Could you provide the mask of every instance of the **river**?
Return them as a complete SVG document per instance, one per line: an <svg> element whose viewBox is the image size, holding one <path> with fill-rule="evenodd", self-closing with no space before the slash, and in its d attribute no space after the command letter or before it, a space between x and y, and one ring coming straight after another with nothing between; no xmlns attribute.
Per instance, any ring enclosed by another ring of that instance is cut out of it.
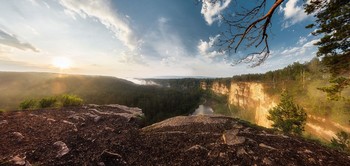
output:
<svg viewBox="0 0 350 166"><path fill-rule="evenodd" d="M211 107L203 105L199 105L198 107L194 112L194 113L191 114L193 115L201 115L214 114L214 111Z"/></svg>

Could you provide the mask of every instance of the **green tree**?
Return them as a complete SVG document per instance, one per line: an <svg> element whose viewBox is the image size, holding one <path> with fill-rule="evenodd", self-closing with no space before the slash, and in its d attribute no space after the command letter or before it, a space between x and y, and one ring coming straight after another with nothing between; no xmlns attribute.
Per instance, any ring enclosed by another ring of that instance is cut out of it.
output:
<svg viewBox="0 0 350 166"><path fill-rule="evenodd" d="M269 114L267 118L273 122L273 127L287 133L291 133L300 135L304 129L305 122L307 117L307 115L303 108L299 106L294 103L293 98L287 91L284 91L281 95L281 100L279 104L275 107L269 110Z"/></svg>
<svg viewBox="0 0 350 166"><path fill-rule="evenodd" d="M328 94L329 99L334 100L338 100L343 97L341 97L341 91L349 86L350 78L349 80L349 75L345 75L350 71L350 48L349 50L350 42L349 38L350 34L350 0L314 0L309 3L305 5L305 11L309 14L315 14L316 20L314 24L310 24L305 28L312 28L316 27L316 29L313 33L313 35L322 35L321 39L315 45L319 46L317 56L322 58L322 62L328 70L332 75L330 81L331 85L327 87L319 88Z"/></svg>

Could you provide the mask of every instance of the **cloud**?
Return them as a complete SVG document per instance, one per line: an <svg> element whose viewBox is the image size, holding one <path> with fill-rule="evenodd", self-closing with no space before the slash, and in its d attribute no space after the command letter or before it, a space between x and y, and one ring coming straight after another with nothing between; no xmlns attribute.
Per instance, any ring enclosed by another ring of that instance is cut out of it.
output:
<svg viewBox="0 0 350 166"><path fill-rule="evenodd" d="M304 44L307 40L307 38L306 37L302 37L300 36L298 41L297 44L300 45Z"/></svg>
<svg viewBox="0 0 350 166"><path fill-rule="evenodd" d="M292 56L297 56L304 55L307 51L311 51L309 50L314 47L314 43L318 42L319 40L320 39L316 39L309 41L306 43L299 47L294 47L288 48L280 52L281 56L289 57Z"/></svg>
<svg viewBox="0 0 350 166"><path fill-rule="evenodd" d="M120 56L119 58L119 62L129 64L137 64L146 65L147 67L147 62L146 64L145 59L143 55L141 54L140 54L130 51L129 52L123 51Z"/></svg>
<svg viewBox="0 0 350 166"><path fill-rule="evenodd" d="M76 19L75 15L79 15L81 17L85 19L88 17L95 18L107 28L112 31L119 40L126 46L131 50L135 50L138 44L138 40L133 30L129 25L126 17L117 15L115 11L111 7L111 2L107 0L97 0L99 1L91 0L60 0L61 5L66 8L64 12L70 16L74 19Z"/></svg>
<svg viewBox="0 0 350 166"><path fill-rule="evenodd" d="M231 0L223 0L223 3L220 2L222 1L212 2L210 1L212 0L202 0L202 5L201 14L203 14L205 21L210 25L214 22L218 20L220 20L220 15L221 11L228 7L229 3L230 5Z"/></svg>
<svg viewBox="0 0 350 166"><path fill-rule="evenodd" d="M17 37L17 36L10 34L6 32L1 29L0 30L0 44L6 45L12 47L14 47L21 50L31 50L35 52L39 52L39 50L33 46L31 44L20 41Z"/></svg>
<svg viewBox="0 0 350 166"><path fill-rule="evenodd" d="M298 6L298 4L297 4L299 0L288 0L288 1L284 7L282 6L280 9L281 12L283 13L285 21L286 21L283 25L284 28L287 28L291 26L308 18L309 16L305 13L302 5Z"/></svg>
<svg viewBox="0 0 350 166"><path fill-rule="evenodd" d="M183 57L191 55L185 45L182 37L178 34L178 30L173 28L171 25L171 20L167 18L163 17L159 17L155 22L156 28L153 28L146 32L143 37L144 43L141 48L140 52L144 55L150 60L165 66L169 66L177 63L177 61Z"/></svg>
<svg viewBox="0 0 350 166"><path fill-rule="evenodd" d="M200 54L201 55L208 58L214 58L225 55L225 52L221 52L214 50L215 48L213 47L216 41L219 37L221 35L217 35L214 37L209 37L209 41L208 42L206 41L200 40L197 46L197 48Z"/></svg>

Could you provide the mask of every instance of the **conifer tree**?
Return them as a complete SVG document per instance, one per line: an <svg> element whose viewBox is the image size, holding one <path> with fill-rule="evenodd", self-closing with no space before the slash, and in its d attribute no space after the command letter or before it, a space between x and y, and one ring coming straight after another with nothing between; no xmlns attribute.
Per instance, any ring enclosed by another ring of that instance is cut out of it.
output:
<svg viewBox="0 0 350 166"><path fill-rule="evenodd" d="M294 103L293 98L287 91L284 91L281 95L281 100L279 104L275 107L269 110L269 114L267 118L273 122L273 127L282 131L286 133L298 134L299 136L304 130L304 126L306 121L307 115L303 108L299 106Z"/></svg>

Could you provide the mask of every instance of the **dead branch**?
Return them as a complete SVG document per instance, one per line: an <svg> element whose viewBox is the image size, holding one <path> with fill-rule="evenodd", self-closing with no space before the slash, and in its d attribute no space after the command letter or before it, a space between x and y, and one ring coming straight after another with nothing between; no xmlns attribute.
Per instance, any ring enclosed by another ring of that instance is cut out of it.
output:
<svg viewBox="0 0 350 166"><path fill-rule="evenodd" d="M272 27L271 20L277 8L285 1L283 0L276 0L271 7L270 6L266 13L265 8L268 0L256 0L260 3L250 9L246 9L245 7L241 7L233 14L228 12L221 15L221 19L222 23L226 25L227 30L221 33L219 39L216 44L220 48L219 51L231 53L233 49L235 54L241 47L244 42L245 44L245 49L249 48L253 46L257 49L260 49L260 51L248 54L243 58L240 59L233 63L233 65L244 62L249 63L253 62L252 67L258 66L266 60L270 54L269 44L268 40L269 34L267 30L268 28ZM219 3L223 2L223 0L211 0L210 3Z"/></svg>

